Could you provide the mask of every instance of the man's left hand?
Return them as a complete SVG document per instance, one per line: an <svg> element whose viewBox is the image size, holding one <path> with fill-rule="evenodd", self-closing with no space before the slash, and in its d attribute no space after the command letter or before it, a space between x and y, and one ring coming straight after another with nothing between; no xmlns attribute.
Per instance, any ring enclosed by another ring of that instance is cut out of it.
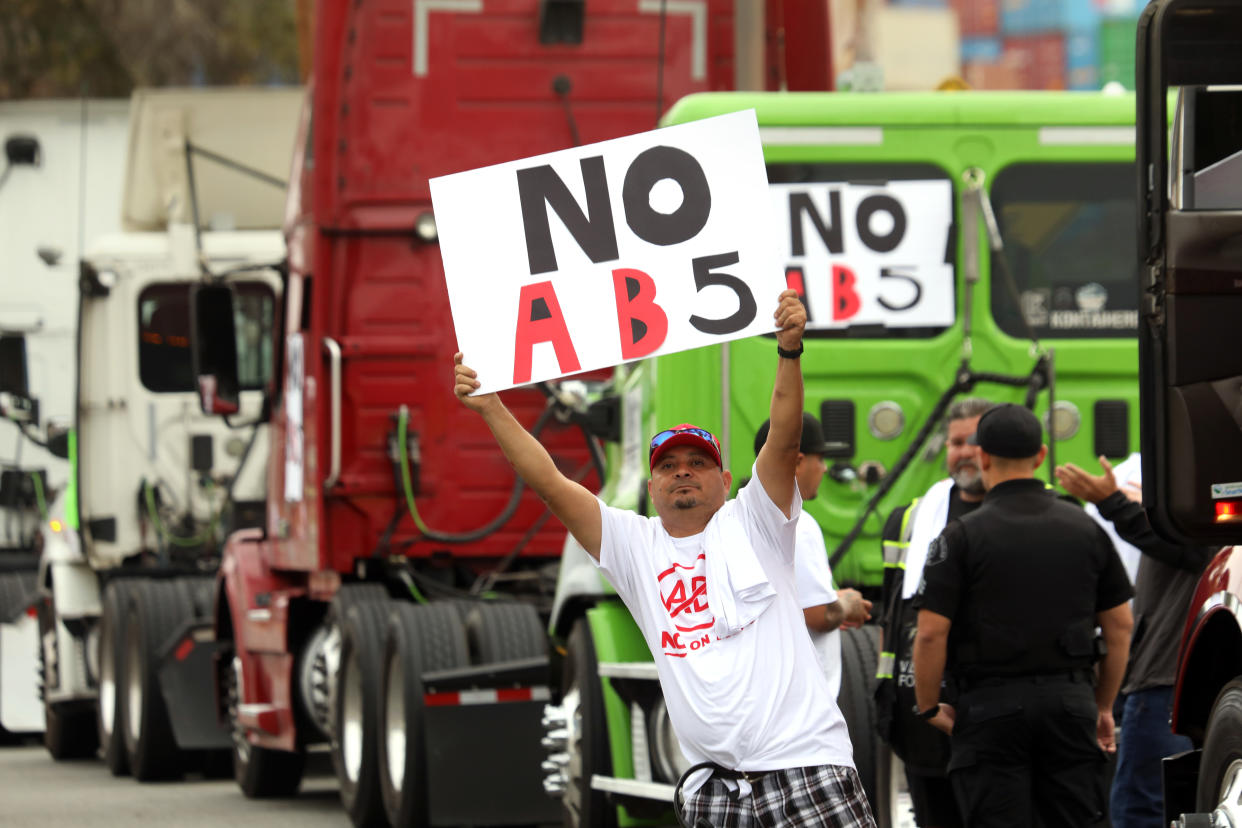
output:
<svg viewBox="0 0 1242 828"><path fill-rule="evenodd" d="M780 348L787 350L797 350L801 345L807 319L805 307L794 290L790 289L781 292L778 307L774 314L778 330L777 339Z"/></svg>

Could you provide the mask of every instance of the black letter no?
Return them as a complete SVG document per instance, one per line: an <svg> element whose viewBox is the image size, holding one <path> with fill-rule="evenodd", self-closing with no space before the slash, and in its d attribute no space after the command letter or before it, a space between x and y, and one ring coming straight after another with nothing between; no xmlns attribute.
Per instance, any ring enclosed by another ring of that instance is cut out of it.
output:
<svg viewBox="0 0 1242 828"><path fill-rule="evenodd" d="M588 211L585 216L564 183L550 165L517 170L517 179L530 271L532 275L558 270L558 265L550 234L549 222L545 204L553 210L585 254L595 263L615 260L619 256L603 160L601 156L580 159Z"/></svg>
<svg viewBox="0 0 1242 828"><path fill-rule="evenodd" d="M637 236L652 244L666 246L678 244L696 236L706 224L711 209L711 196L705 174L696 159L685 151L670 146L657 146L646 150L637 156L627 171L623 187L623 203L628 225ZM682 203L672 214L663 214L650 206L650 190L662 179L672 179L681 187Z"/></svg>

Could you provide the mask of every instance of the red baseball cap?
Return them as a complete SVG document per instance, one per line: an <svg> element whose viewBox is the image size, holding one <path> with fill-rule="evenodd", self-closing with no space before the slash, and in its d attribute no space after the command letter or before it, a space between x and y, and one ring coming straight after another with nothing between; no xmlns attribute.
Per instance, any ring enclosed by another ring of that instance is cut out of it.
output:
<svg viewBox="0 0 1242 828"><path fill-rule="evenodd" d="M687 445L697 447L707 452L719 466L723 467L719 442L711 432L689 423L684 423L660 432L652 438L649 450L649 468L653 469L659 459L665 452L673 447Z"/></svg>

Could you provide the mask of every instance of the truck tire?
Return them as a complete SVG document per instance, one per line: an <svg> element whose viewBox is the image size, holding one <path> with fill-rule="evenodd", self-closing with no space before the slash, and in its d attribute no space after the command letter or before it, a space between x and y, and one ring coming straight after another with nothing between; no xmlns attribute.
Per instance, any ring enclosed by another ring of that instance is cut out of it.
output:
<svg viewBox="0 0 1242 828"><path fill-rule="evenodd" d="M43 740L45 747L54 760L86 758L94 755L98 747L96 726L93 719L94 710L77 702L65 703L52 703L48 701L46 651L46 636L55 629L56 617L53 604L49 602L39 606L38 614L40 638L38 650L39 680L43 698L45 721Z"/></svg>
<svg viewBox="0 0 1242 828"><path fill-rule="evenodd" d="M120 680L125 675L124 658L126 643L125 621L135 582L128 580L113 580L106 585L102 599L102 611L100 619L99 654L99 689L96 706L97 714L98 738L105 763L113 777L129 774L128 760L124 744Z"/></svg>
<svg viewBox="0 0 1242 828"><path fill-rule="evenodd" d="M233 752L233 777L247 798L272 798L293 796L299 791L305 768L305 753L273 750L249 744L245 730L239 724L240 685L238 675L241 668L240 659L230 653L231 666L226 675L227 704L234 747Z"/></svg>
<svg viewBox="0 0 1242 828"><path fill-rule="evenodd" d="M593 774L612 775L608 732L595 648L588 622L583 618L575 622L568 640L562 683L562 698L570 724L571 737L567 748L570 756L566 789L562 799L563 823L567 826L615 828L617 821L616 808L610 805L604 793L593 789L590 783Z"/></svg>
<svg viewBox="0 0 1242 828"><path fill-rule="evenodd" d="M176 581L146 580L136 583L129 597L126 627L121 721L127 759L132 775L140 781L179 778L183 772L181 753L175 741L157 674L161 646L185 618L189 597Z"/></svg>
<svg viewBox="0 0 1242 828"><path fill-rule="evenodd" d="M1197 810L1202 813L1210 813L1224 801L1226 792L1232 788L1232 795L1236 797L1242 778L1242 677L1226 684L1217 696L1208 720L1201 758L1196 799Z"/></svg>
<svg viewBox="0 0 1242 828"><path fill-rule="evenodd" d="M838 697L838 705L846 722L853 748L854 761L860 780L874 813L878 811L877 765L879 741L876 724L876 714L874 696L876 671L879 651L878 628L874 625L865 625L860 628L841 630L842 681Z"/></svg>
<svg viewBox="0 0 1242 828"><path fill-rule="evenodd" d="M44 699L45 725L43 742L51 757L57 761L93 757L98 747L93 708L84 708L79 704L63 704L49 703ZM44 672L44 653L41 645L39 651L40 673Z"/></svg>
<svg viewBox="0 0 1242 828"><path fill-rule="evenodd" d="M381 649L391 602L360 600L338 617L342 619L340 668L337 677L332 734L332 760L339 784L342 803L355 827L383 825L385 820L379 782L379 740Z"/></svg>
<svg viewBox="0 0 1242 828"><path fill-rule="evenodd" d="M429 824L425 738L423 720L423 672L467 666L470 662L467 638L457 607L436 604L421 606L396 604L389 616L384 645L379 749L381 796L390 825L423 828Z"/></svg>
<svg viewBox="0 0 1242 828"><path fill-rule="evenodd" d="M465 617L465 628L471 656L471 664L480 665L519 659L547 657L547 633L534 608L526 604L514 603L480 603L469 611Z"/></svg>

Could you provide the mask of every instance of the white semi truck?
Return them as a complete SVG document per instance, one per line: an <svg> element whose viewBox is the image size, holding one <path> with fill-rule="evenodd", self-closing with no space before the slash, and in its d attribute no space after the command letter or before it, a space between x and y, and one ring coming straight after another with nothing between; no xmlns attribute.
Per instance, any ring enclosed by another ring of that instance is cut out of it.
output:
<svg viewBox="0 0 1242 828"><path fill-rule="evenodd" d="M73 299L72 423L64 432L43 435L51 450L68 461L68 480L43 521L37 580L37 665L47 748L55 758L93 755L100 747L111 772L149 779L173 776L228 747L229 738L214 716L210 619L212 576L227 532L261 522L267 442L259 402L273 367L270 338L276 319L283 267L283 194L301 97L298 89L136 91L131 102L119 232L94 238L80 262ZM205 279L233 284L238 292L237 343L243 362L239 411L227 420L200 416L188 349L194 319L190 287Z"/></svg>
<svg viewBox="0 0 1242 828"><path fill-rule="evenodd" d="M0 463L0 737L42 731L45 717L38 696L36 585L39 534L53 496L64 489L69 477L69 463L47 451L45 435L72 422L77 294L77 266L83 244L101 234L118 231L129 111L127 100L58 100L0 102L0 141L5 152L0 173L0 373Z"/></svg>

